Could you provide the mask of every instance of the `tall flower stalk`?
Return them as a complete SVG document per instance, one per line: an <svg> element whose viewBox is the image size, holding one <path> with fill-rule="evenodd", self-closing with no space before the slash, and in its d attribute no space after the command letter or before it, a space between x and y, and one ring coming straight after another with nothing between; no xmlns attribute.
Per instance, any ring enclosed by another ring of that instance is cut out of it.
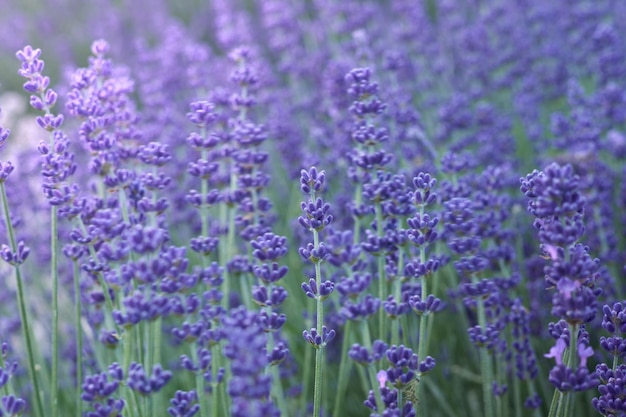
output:
<svg viewBox="0 0 626 417"><path fill-rule="evenodd" d="M37 122L40 127L49 133L49 143L43 142L39 144L38 149L41 155L41 162L43 182L43 192L50 205L52 304L52 359L51 382L51 416L56 417L60 414L58 401L59 391L58 387L59 373L59 277L58 266L59 246L58 225L59 215L72 216L72 210L67 208L73 200L77 191L76 184L68 185L67 180L77 170L73 155L68 151L69 139L60 129L64 119L62 114L54 115L51 110L57 100L57 93L48 87L49 78L41 74L45 63L39 59L41 51L28 46L15 54L22 64L19 74L28 80L24 85L24 89L32 94L30 98L30 103L33 108L45 114L37 118Z"/></svg>
<svg viewBox="0 0 626 417"><path fill-rule="evenodd" d="M534 225L538 230L542 250L550 262L545 268L545 281L549 289L554 289L552 303L552 314L562 319L557 323L550 323L554 330L550 333L556 340L555 346L544 356L555 359L556 364L550 372L549 379L556 387L548 417L570 416L573 393L590 389L598 384L598 376L594 373L589 373L586 367L587 359L593 354L584 325L592 321L596 315L598 289L594 287L599 261L591 258L588 252L588 248L577 242L584 233L583 217L586 199L579 192L579 177L575 174L572 165L561 166L555 163L540 171L536 170L521 179L521 190L529 198L528 211L536 217Z"/></svg>
<svg viewBox="0 0 626 417"><path fill-rule="evenodd" d="M317 417L321 416L324 348L335 336L335 330L324 327L324 300L334 291L334 283L329 280L322 282L321 263L328 255L325 245L320 240L320 232L333 221L333 217L328 212L330 207L318 194L323 190L325 183L325 171L318 171L314 166L307 170L302 170L300 180L301 190L308 195L307 201L302 202L301 207L304 214L298 218L300 225L306 230L313 234L313 242L299 249L299 253L304 260L313 263L315 268L315 277L302 284L302 288L306 295L316 301L316 327L302 333L304 337L316 350L315 360L314 393L314 404L313 416Z"/></svg>
<svg viewBox="0 0 626 417"><path fill-rule="evenodd" d="M37 369L35 350L33 335L26 303L26 294L20 266L27 258L30 250L21 239L18 243L15 233L10 212L5 185L7 179L14 169L13 165L9 161L4 164L0 163L0 195L2 202L2 209L8 236L9 246L3 244L0 253L0 254L5 261L14 267L16 276L17 297L17 301L22 328L22 333L26 347L28 362L28 373L33 386L33 399L35 414L40 417L44 417L42 395L40 384L40 374ZM11 131L0 126L0 150L4 147Z"/></svg>

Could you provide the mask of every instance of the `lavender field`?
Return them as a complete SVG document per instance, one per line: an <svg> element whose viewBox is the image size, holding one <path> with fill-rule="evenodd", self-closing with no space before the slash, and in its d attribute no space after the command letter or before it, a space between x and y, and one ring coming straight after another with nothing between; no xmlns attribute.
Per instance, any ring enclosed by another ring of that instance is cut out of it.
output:
<svg viewBox="0 0 626 417"><path fill-rule="evenodd" d="M95 0L0 0L0 413L0 417L163 417L531 417L626 416L626 2L613 0Z"/></svg>

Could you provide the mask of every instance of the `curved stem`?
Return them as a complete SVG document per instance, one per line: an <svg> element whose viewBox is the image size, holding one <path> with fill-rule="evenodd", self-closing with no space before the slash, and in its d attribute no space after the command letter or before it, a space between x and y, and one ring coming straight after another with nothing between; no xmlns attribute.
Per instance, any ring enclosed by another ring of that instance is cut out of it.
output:
<svg viewBox="0 0 626 417"><path fill-rule="evenodd" d="M26 300L20 266L15 266L17 288L18 306L20 317L22 324L22 329L27 351L29 376L33 384L35 413L40 417L44 416L38 373L36 369L32 331L30 326L28 313L26 307ZM2 199L2 204L10 246L14 253L17 249L17 244L13 227L11 221L5 185L4 182L0 182L0 192Z"/></svg>

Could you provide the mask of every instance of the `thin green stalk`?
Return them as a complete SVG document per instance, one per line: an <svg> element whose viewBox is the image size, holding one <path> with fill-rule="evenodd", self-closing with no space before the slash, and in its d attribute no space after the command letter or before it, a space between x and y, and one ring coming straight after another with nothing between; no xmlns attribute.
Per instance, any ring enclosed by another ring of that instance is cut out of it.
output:
<svg viewBox="0 0 626 417"><path fill-rule="evenodd" d="M356 366L356 367L363 390L365 394L366 397L368 393L371 385L371 383L369 377L369 375L365 367L361 365ZM378 407L378 402L377 405Z"/></svg>
<svg viewBox="0 0 626 417"><path fill-rule="evenodd" d="M577 353L578 339L578 326L575 324L570 324L569 327L570 338L569 355L567 359L567 364L568 368L575 370L577 365L575 363L578 357ZM570 406L574 399L573 397L573 393L565 393L564 398L563 417L568 417L570 414Z"/></svg>
<svg viewBox="0 0 626 417"><path fill-rule="evenodd" d="M18 303L18 307L22 326L24 340L26 345L28 360L29 377L33 385L34 407L36 415L40 417L44 416L42 400L38 374L36 368L32 332L26 307L26 301L22 276L19 265L15 265ZM0 191L2 199L2 203L6 226L10 245L13 252L17 252L17 244L13 227L11 221L5 185L4 182L0 182Z"/></svg>
<svg viewBox="0 0 626 417"><path fill-rule="evenodd" d="M548 417L556 417L557 413L557 404L561 403L561 398L563 394L562 392L557 389L555 389L553 395L550 406L549 410Z"/></svg>
<svg viewBox="0 0 626 417"><path fill-rule="evenodd" d="M520 379L515 376L513 378L513 391L514 397L513 395L514 403L515 417L522 417L522 409L523 405L522 403L521 394Z"/></svg>
<svg viewBox="0 0 626 417"><path fill-rule="evenodd" d="M314 417L320 417L321 413L322 396L323 362L323 353L324 345L318 346L316 351L315 358L314 395ZM323 301L319 295L316 298L316 324L318 335L323 335L323 320L324 314L323 305ZM321 266L321 262L319 259L315 264L315 276L316 284L318 289L322 287ZM319 236L319 231L315 229L312 230L315 250L319 250L320 245ZM312 191L310 195L311 201L316 201L315 191Z"/></svg>
<svg viewBox="0 0 626 417"><path fill-rule="evenodd" d="M323 346L319 346L316 351L315 358L314 403L314 417L318 417L321 415L322 389L323 356ZM322 335L323 319L323 302L319 296L316 299L316 307L317 331L319 335ZM315 263L315 272L317 288L321 288L322 284L321 277L321 267L319 261ZM315 251L319 249L319 234L317 230L313 230L314 244ZM312 193L312 201L314 198L314 193Z"/></svg>
<svg viewBox="0 0 626 417"><path fill-rule="evenodd" d="M382 253L380 253L377 260L379 279L379 297L382 302L386 300L386 293L385 289L386 285L385 268L385 259ZM376 202L375 207L375 212L377 228L377 234L380 242L382 241L384 230L383 232L383 227L382 206L380 202ZM379 310L378 335L381 340L385 340L384 327L384 318L385 310L381 307Z"/></svg>
<svg viewBox="0 0 626 417"><path fill-rule="evenodd" d="M493 364L489 352L485 346L481 346L479 349L480 355L480 364L483 394L484 408L484 413L485 417L494 417L494 408L492 392L493 374ZM486 329L487 322L484 302L482 298L477 298L477 308L478 322L482 330ZM476 282L477 278L473 275L473 281Z"/></svg>
<svg viewBox="0 0 626 417"><path fill-rule="evenodd" d="M426 389L428 389L432 395L430 398L434 398L441 409L445 413L450 417L456 417L458 416L450 406L450 402L446 395L444 395L435 383L431 383L430 379L426 379L426 381L422 381L419 385L426 385Z"/></svg>
<svg viewBox="0 0 626 417"><path fill-rule="evenodd" d="M130 367L131 360L132 346L132 341L131 339L132 335L133 327L129 327L124 334L123 344L124 348L123 369L126 374ZM124 399L132 413L134 415L133 409L130 405L133 399L133 392L131 388L127 386L124 392Z"/></svg>
<svg viewBox="0 0 626 417"><path fill-rule="evenodd" d="M341 408L342 401L344 398L344 394L346 387L347 378L350 372L352 362L348 360L348 350L352 321L347 319L344 329L344 336L342 346L341 356L337 389L333 411L333 416L339 416Z"/></svg>
<svg viewBox="0 0 626 417"><path fill-rule="evenodd" d="M360 224L361 220L358 216L354 216L354 224L353 241L355 245L360 243ZM355 204L358 209L362 201L362 185L360 182L355 185Z"/></svg>
<svg viewBox="0 0 626 417"><path fill-rule="evenodd" d="M77 383L76 392L76 413L77 417L82 417L82 401L81 397L82 371L83 364L82 353L82 343L83 335L81 321L81 304L80 279L80 271L78 262L74 259L73 264L74 292L75 302L76 351L76 379Z"/></svg>
<svg viewBox="0 0 626 417"><path fill-rule="evenodd" d="M424 312L424 314L419 317L419 334L417 355L419 360L421 361L425 360L427 344L426 341L426 332L430 327L430 322L432 322L431 316L429 312ZM421 300L424 301L428 296L426 275L421 277ZM426 264L426 255L424 246L420 246L419 252L420 264ZM423 401L417 401L419 403L415 405L417 413L420 417L423 413ZM423 383L420 383L417 388L417 396L418 400L423 397ZM420 206L420 217L423 217L424 208Z"/></svg>
<svg viewBox="0 0 626 417"><path fill-rule="evenodd" d="M279 408L281 417L285 417L289 415L285 396L280 375L280 371L278 366L271 366L271 372L273 380L272 385L272 390L274 393L273 397Z"/></svg>
<svg viewBox="0 0 626 417"><path fill-rule="evenodd" d="M142 404L137 393L129 387L128 388L131 392L131 398L133 401L134 409L136 410L139 417L144 417L144 414L143 409L141 405Z"/></svg>
<svg viewBox="0 0 626 417"><path fill-rule="evenodd" d="M112 300L109 292L109 288L102 274L97 273L98 283L102 289L105 300L106 305L110 313L112 313L114 309ZM80 216L77 216L82 233L86 236L88 235L87 229L85 225ZM93 244L91 242L88 246L90 255L95 259L97 259L97 255ZM121 331L118 326L115 322L111 320L111 314L105 316L105 320L112 321L118 333Z"/></svg>
<svg viewBox="0 0 626 417"><path fill-rule="evenodd" d="M8 380L6 384L2 387L2 391L4 396L8 396L14 392L12 388L12 386L10 390L11 383L11 379ZM0 356L0 368L1 368L6 371L6 367L4 359L1 353Z"/></svg>
<svg viewBox="0 0 626 417"><path fill-rule="evenodd" d="M314 393L314 406L313 417L321 417L321 409L322 381L323 357L323 349L320 347L316 349L315 358L315 370Z"/></svg>
<svg viewBox="0 0 626 417"><path fill-rule="evenodd" d="M398 276L397 276L393 283L394 289L394 296L397 303L401 303L401 296L402 278L400 275L404 269L404 252L400 249L398 252L398 264L397 268L398 272ZM391 341L392 345L398 345L400 336L400 317L396 317L392 322L392 332ZM405 326L404 329L408 329Z"/></svg>
<svg viewBox="0 0 626 417"><path fill-rule="evenodd" d="M235 238L235 212L234 207L229 206L227 211L228 223L228 229L225 247L219 249L225 249L219 253L224 253L224 256L222 260L222 265L231 260L234 254ZM227 311L229 307L229 296L231 289L231 277L227 267L225 268L224 273L223 292L222 305ZM237 175L232 173L231 180L231 190L234 189L233 183L233 179Z"/></svg>
<svg viewBox="0 0 626 417"><path fill-rule="evenodd" d="M310 387L311 373L312 368L311 365L311 356L313 351L310 349L305 349L304 361L303 380L303 393L301 399L300 409L306 409L307 405L307 396L309 392ZM308 319L306 328L310 328L312 325ZM311 308L307 308L309 314L310 312Z"/></svg>
<svg viewBox="0 0 626 417"><path fill-rule="evenodd" d="M211 415L214 416L218 415L219 403L219 392L217 379L218 373L219 365L218 361L221 353L219 344L214 344L211 348L212 353L211 360L211 374L212 378L211 382L212 386L212 392L211 411Z"/></svg>
<svg viewBox="0 0 626 417"><path fill-rule="evenodd" d="M210 396L206 395L205 391L204 376L202 370L198 370L195 374L196 390L198 397L198 402L200 406L200 412L199 417L207 417L210 415L208 409L209 408L207 402ZM199 365L199 361L197 351L197 346L195 343L190 346L191 354L191 358L194 364ZM214 403L215 402L216 398L213 398Z"/></svg>
<svg viewBox="0 0 626 417"><path fill-rule="evenodd" d="M377 409L381 415L384 410L384 403L381 396L378 382L377 377L377 372L372 362L368 366L368 372L370 379L370 383L375 396L377 407ZM402 404L400 396L398 404ZM400 394L400 390L398 390L399 396Z"/></svg>
<svg viewBox="0 0 626 417"><path fill-rule="evenodd" d="M52 205L51 210L51 266L52 288L52 360L51 383L51 401L52 417L58 417L58 362L59 340L58 342L59 328L59 324L58 320L59 316L58 295L58 224L57 207Z"/></svg>

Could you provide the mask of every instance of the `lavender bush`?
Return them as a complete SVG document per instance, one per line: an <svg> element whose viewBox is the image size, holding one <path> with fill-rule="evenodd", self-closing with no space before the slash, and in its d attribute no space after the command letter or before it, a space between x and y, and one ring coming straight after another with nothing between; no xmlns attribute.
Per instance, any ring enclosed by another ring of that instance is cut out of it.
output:
<svg viewBox="0 0 626 417"><path fill-rule="evenodd" d="M0 14L0 191L4 238L0 243L0 416L150 417L285 417L626 416L626 233L626 46L626 5L614 0L485 0L478 2L420 0L228 0L169 2L164 0L108 1L49 0L17 3Z"/></svg>

